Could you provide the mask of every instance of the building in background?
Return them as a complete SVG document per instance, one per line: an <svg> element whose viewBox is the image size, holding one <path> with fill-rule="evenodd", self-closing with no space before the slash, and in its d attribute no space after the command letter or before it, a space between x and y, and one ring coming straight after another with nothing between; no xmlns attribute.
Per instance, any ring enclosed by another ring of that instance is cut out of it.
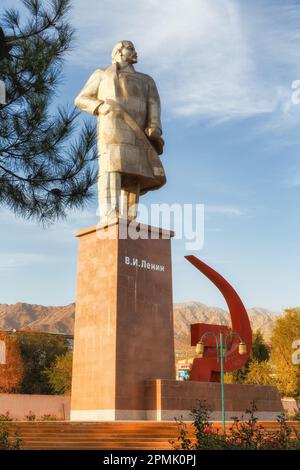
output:
<svg viewBox="0 0 300 470"><path fill-rule="evenodd" d="M6 347L5 342L4 340L0 340L0 364L4 365L6 362Z"/></svg>
<svg viewBox="0 0 300 470"><path fill-rule="evenodd" d="M176 363L176 379L181 381L185 380L189 380L189 374L194 358L190 358L179 360Z"/></svg>

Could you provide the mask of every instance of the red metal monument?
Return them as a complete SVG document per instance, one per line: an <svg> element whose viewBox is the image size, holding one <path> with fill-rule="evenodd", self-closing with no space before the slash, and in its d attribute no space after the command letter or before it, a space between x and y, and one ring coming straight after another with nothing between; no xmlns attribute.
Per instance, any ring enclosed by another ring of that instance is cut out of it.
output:
<svg viewBox="0 0 300 470"><path fill-rule="evenodd" d="M238 351L239 343L239 338L237 335L233 337L228 336L228 348L224 365L224 372L228 372L242 367L246 362L251 352L252 342L252 332L247 312L240 298L232 286L217 272L196 257L192 255L184 257L207 277L220 291L226 300L231 318L232 326L232 330L242 338L246 346L246 354L241 355ZM195 381L216 382L220 382L220 362L217 358L215 341L213 336L207 335L205 343L205 350L204 357L194 359L190 376L190 380ZM230 334L231 329L226 326L202 323L191 324L191 345L196 346L202 336L208 332L216 334L222 332L224 336Z"/></svg>

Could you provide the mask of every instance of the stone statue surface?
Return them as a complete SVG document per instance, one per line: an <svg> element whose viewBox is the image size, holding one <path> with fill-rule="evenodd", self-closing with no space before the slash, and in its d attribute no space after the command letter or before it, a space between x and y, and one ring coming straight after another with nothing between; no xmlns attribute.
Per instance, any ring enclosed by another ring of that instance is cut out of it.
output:
<svg viewBox="0 0 300 470"><path fill-rule="evenodd" d="M163 147L160 100L155 82L150 76L136 71L132 65L137 62L137 55L132 41L119 41L112 50L112 65L107 68L98 68L91 76L75 100L76 107L98 117L98 134L99 168L98 188L100 211L100 222L105 222L117 218L135 219L139 195L161 187L166 181L165 173L159 156L163 151Z"/></svg>

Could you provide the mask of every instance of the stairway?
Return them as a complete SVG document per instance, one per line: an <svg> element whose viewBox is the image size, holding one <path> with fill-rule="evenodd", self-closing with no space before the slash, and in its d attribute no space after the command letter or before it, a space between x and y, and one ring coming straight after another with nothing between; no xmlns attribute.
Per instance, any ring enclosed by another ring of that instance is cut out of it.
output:
<svg viewBox="0 0 300 470"><path fill-rule="evenodd" d="M175 422L156 422L142 421L110 422L83 422L49 421L47 422L13 422L9 423L11 433L17 432L22 439L21 448L25 450L86 450L99 449L114 450L121 449L136 450L140 449L149 450L172 450L172 446L169 441L178 439L178 429ZM276 422L260 422L270 432L279 428ZM185 423L188 431L188 437L193 439L193 428L192 423ZM300 423L291 423L291 425L300 431ZM214 423L214 428L221 429L221 423ZM232 423L227 423L228 430Z"/></svg>
<svg viewBox="0 0 300 470"><path fill-rule="evenodd" d="M87 450L92 449L138 449L171 450L172 446L169 442L170 439L176 439L178 435L176 423L171 422L85 422L15 422L10 424L11 432L17 432L22 439L21 448L26 450L51 449L75 450L83 449ZM191 431L191 424L187 424Z"/></svg>

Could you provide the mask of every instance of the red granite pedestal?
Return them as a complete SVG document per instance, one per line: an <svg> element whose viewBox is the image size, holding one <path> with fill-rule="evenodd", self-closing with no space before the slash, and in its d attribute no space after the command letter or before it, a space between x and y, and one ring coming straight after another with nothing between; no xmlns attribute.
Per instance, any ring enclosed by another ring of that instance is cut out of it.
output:
<svg viewBox="0 0 300 470"><path fill-rule="evenodd" d="M107 227L99 228L93 227L77 233L79 241L78 267L74 346L73 372L71 402L71 420L93 420L146 419L145 380L159 378L175 380L174 340L173 331L171 250L171 232L142 225L138 226L140 233L134 232L125 240L127 224L117 223Z"/></svg>

